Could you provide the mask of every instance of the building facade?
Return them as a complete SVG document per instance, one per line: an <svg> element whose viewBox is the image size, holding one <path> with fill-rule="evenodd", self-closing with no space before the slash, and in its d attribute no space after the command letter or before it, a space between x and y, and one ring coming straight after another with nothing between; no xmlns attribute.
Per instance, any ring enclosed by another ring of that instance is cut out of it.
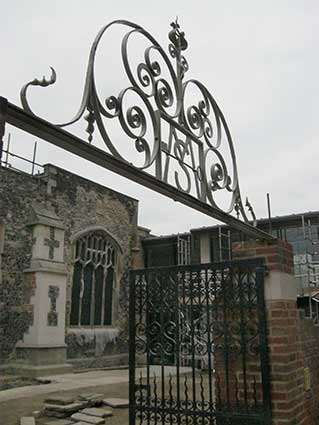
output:
<svg viewBox="0 0 319 425"><path fill-rule="evenodd" d="M68 368L70 363L80 366L127 364L128 315L128 272L130 267L143 266L140 248L139 233L146 235L148 230L138 228L138 201L51 165L45 165L43 173L34 176L6 167L0 167L0 364L35 374L44 374L44 369L50 366L50 372Z"/></svg>
<svg viewBox="0 0 319 425"><path fill-rule="evenodd" d="M264 231L272 233L277 238L290 243L293 249L294 259L295 282L298 295L298 305L305 309L307 316L319 316L318 304L319 296L319 211L314 211L283 216L273 217L270 222L266 219L257 220L257 227ZM189 233L147 238L143 242L146 267L218 262L231 260L233 256L233 243L246 241L246 236L226 226L219 226L215 226L192 229Z"/></svg>

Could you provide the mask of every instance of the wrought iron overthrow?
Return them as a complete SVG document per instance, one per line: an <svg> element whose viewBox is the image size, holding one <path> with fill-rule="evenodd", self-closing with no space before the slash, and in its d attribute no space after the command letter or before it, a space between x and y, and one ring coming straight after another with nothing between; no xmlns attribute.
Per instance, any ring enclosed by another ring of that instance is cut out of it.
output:
<svg viewBox="0 0 319 425"><path fill-rule="evenodd" d="M157 424L254 425L269 425L271 421L270 381L264 295L264 270L262 260L247 260L203 265L154 268L132 271L130 281L130 425ZM145 364L145 369L141 373L138 369L138 364Z"/></svg>
<svg viewBox="0 0 319 425"><path fill-rule="evenodd" d="M184 55L188 43L177 21L172 23L169 38L168 55L153 36L140 26L124 20L116 20L101 29L92 45L83 95L78 113L69 121L55 126L66 127L77 122L83 117L87 122L88 141L92 143L96 124L109 152L116 158L131 163L133 159L125 157L110 135L108 124L116 119L128 140L135 145L136 152L143 157L142 165L137 168L147 171L163 182L173 185L180 191L194 196L199 200L227 213L234 211L246 222L248 221L240 194L235 153L232 138L224 116L212 95L199 80L184 78L190 68ZM121 25L128 29L122 40L121 47L122 62L130 84L118 93L111 93L101 98L97 91L95 66L97 50L105 33L113 27ZM35 79L24 86L21 92L21 100L24 110L35 116L28 100L28 91L31 86L48 87L56 82L56 71L51 67L51 78ZM130 61L129 52L130 42L135 35L143 36L148 42L143 54L143 61L133 68ZM227 208L221 207L216 200L216 194L225 191L229 196ZM198 101L189 100L188 96L193 87L199 96ZM135 104L127 105L129 96L133 94L139 100ZM164 141L163 126L168 126L168 139ZM227 149L229 155L229 164L221 149ZM252 206L247 202L247 206L252 213ZM174 171L172 164L175 160Z"/></svg>

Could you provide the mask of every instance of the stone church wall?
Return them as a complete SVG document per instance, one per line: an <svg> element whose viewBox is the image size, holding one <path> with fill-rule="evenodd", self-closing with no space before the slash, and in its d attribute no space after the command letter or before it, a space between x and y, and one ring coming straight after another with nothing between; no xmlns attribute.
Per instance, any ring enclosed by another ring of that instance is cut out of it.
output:
<svg viewBox="0 0 319 425"><path fill-rule="evenodd" d="M27 226L27 222L33 202L41 202L46 197L46 184L40 180L8 169L0 168L0 222L2 226L3 248L1 267L2 271L0 285L0 327L1 331L0 358L4 361L14 355L15 344L21 339L33 321L33 307L29 302L32 295L32 281L24 276L23 271L30 266L32 243L32 234Z"/></svg>
<svg viewBox="0 0 319 425"><path fill-rule="evenodd" d="M66 319L66 338L68 358L81 359L99 357L106 355L112 356L127 352L128 270L132 263L132 254L137 262L141 265L142 258L138 248L138 230L137 225L138 201L51 165L45 165L43 175L32 176L7 168L0 168L0 224L3 236L0 242L3 246L0 276L0 358L2 362L16 359L17 354L15 348L17 342L21 340L33 322L33 311L32 298L33 292L32 275L23 272L30 267L33 238L29 224L32 210L39 207L51 211L58 216L64 228L64 260L67 274ZM70 317L74 242L76 237L82 231L103 228L117 241L122 251L121 277L118 296L118 311L116 324L106 328L73 328L68 326Z"/></svg>

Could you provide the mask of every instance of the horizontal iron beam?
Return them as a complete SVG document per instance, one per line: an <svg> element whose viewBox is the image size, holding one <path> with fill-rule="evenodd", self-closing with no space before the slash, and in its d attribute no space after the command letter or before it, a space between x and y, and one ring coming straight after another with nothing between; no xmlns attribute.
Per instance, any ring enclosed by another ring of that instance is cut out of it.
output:
<svg viewBox="0 0 319 425"><path fill-rule="evenodd" d="M274 240L273 236L237 219L225 212L213 207L178 189L137 168L130 164L111 155L68 132L38 117L33 116L17 106L8 102L6 98L0 97L0 111L6 111L5 121L14 126L89 161L129 179L185 205L194 209L206 215L216 219L234 228L255 239ZM1 113L3 118L4 112Z"/></svg>

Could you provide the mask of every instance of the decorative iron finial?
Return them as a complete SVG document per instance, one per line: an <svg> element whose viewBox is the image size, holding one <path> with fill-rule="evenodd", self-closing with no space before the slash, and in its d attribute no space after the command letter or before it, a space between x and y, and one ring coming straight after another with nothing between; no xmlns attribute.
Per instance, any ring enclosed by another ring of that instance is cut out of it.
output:
<svg viewBox="0 0 319 425"><path fill-rule="evenodd" d="M88 103L87 108L88 113L84 117L88 124L86 130L86 131L88 134L88 139L89 143L91 143L93 139L94 128L95 118L94 111L92 106L91 103Z"/></svg>
<svg viewBox="0 0 319 425"><path fill-rule="evenodd" d="M176 59L176 71L177 81L179 96L179 101L182 102L183 81L182 81L186 72L188 71L189 67L187 61L183 55L182 56L182 51L187 50L188 44L185 38L185 33L180 31L180 26L178 22L178 17L176 16L175 22L171 22L170 26L172 27L168 35L168 37L171 42L169 46L169 51L172 58ZM179 114L178 119L179 124L183 125L184 119L182 109Z"/></svg>
<svg viewBox="0 0 319 425"><path fill-rule="evenodd" d="M239 219L241 211L241 207L242 203L241 202L241 198L238 196L235 201L234 206L234 210L236 214L237 219Z"/></svg>
<svg viewBox="0 0 319 425"><path fill-rule="evenodd" d="M169 39L175 47L177 49L181 51L186 50L188 46L188 43L185 38L185 33L180 31L180 26L178 22L178 18L177 16L175 22L172 22L170 25L172 28L168 35Z"/></svg>

